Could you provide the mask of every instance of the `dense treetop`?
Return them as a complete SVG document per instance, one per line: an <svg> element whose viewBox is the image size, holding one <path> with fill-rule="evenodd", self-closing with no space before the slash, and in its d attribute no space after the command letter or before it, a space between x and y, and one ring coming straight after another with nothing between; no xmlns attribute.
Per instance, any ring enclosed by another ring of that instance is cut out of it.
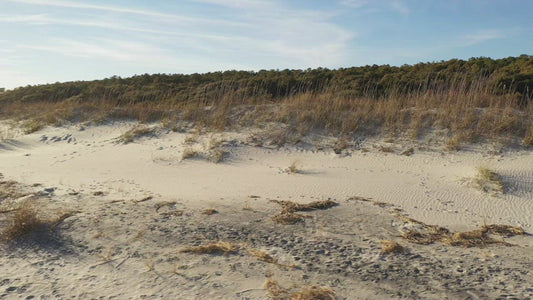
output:
<svg viewBox="0 0 533 300"><path fill-rule="evenodd" d="M193 101L203 101L207 103L229 95L234 99L241 99L245 102L257 100L275 101L284 97L304 93L318 93L327 92L346 97L364 97L377 98L409 93L418 93L437 89L466 88L481 81L486 82L495 93L518 93L523 101L529 101L533 96L533 55L520 55L522 56L497 59L482 57L465 60L454 59L446 61L399 66L377 65L359 67L343 68L333 70L324 68L301 70L228 71L186 75L178 74L147 74L124 78L115 76L107 79L91 81L80 81L21 87L0 93L0 101L29 103L30 102L44 102L108 100L121 104L151 101L168 101L177 103Z"/></svg>

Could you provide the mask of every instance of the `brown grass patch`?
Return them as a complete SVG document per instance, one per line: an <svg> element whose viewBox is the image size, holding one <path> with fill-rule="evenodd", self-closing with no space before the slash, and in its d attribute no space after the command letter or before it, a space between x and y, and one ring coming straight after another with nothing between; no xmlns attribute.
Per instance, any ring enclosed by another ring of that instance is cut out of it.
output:
<svg viewBox="0 0 533 300"><path fill-rule="evenodd" d="M412 243L427 245L437 242L452 246L473 247L482 247L493 244L511 246L513 245L502 240L505 237L510 237L518 235L524 235L525 231L519 227L498 224L484 225L479 229L465 232L452 232L447 229L446 228L434 225L428 225L424 223L407 217L399 214L400 218L406 222L421 225L422 231L412 230L402 233L402 237ZM496 239L490 235L497 235L501 237L501 239Z"/></svg>
<svg viewBox="0 0 533 300"><path fill-rule="evenodd" d="M211 215L220 213L216 210L211 208L212 209L206 209L202 211L202 214L207 215Z"/></svg>
<svg viewBox="0 0 533 300"><path fill-rule="evenodd" d="M270 200L270 202L276 203L282 207L282 213L291 213L299 211L308 211L328 209L339 205L338 203L328 199L323 201L316 201L305 204L301 204L290 201L284 200Z"/></svg>
<svg viewBox="0 0 533 300"><path fill-rule="evenodd" d="M282 287L274 280L270 277L265 284L265 287L267 295L271 300L333 300L337 299L335 291L329 287L323 286L311 286L305 287L301 290L297 292L290 292L290 290Z"/></svg>
<svg viewBox="0 0 533 300"><path fill-rule="evenodd" d="M316 201L309 203L305 204L301 204L290 201L284 200L271 200L269 201L275 203L283 207L280 213L274 216L272 216L272 220L277 223L285 225L291 225L299 223L304 222L306 218L310 218L312 217L296 213L294 212L303 211L310 211L327 209L338 205L339 204L328 199L324 201Z"/></svg>
<svg viewBox="0 0 533 300"><path fill-rule="evenodd" d="M312 287L307 287L298 292L291 294L289 300L333 300L337 299L335 291L329 287L323 286L310 286Z"/></svg>
<svg viewBox="0 0 533 300"><path fill-rule="evenodd" d="M473 182L476 186L478 188L484 192L489 193L504 193L504 186L500 176L495 172L485 167L480 167L476 169L478 173L473 180Z"/></svg>
<svg viewBox="0 0 533 300"><path fill-rule="evenodd" d="M385 254L396 253L400 253L405 251L405 249L403 246L396 242L391 240L382 240L381 243L382 253Z"/></svg>
<svg viewBox="0 0 533 300"><path fill-rule="evenodd" d="M265 284L265 287L267 295L271 300L286 300L289 295L289 292L285 289L280 286L276 281L269 277Z"/></svg>
<svg viewBox="0 0 533 300"><path fill-rule="evenodd" d="M281 213L271 217L273 221L279 224L286 225L291 225L299 223L304 222L306 218L311 218L311 216L306 216L301 214L293 213Z"/></svg>
<svg viewBox="0 0 533 300"><path fill-rule="evenodd" d="M60 212L59 215L53 218L45 218L38 207L38 203L31 201L25 201L11 211L11 214L8 218L7 225L0 233L0 242L9 242L35 231L49 232L54 230L61 222L78 212Z"/></svg>
<svg viewBox="0 0 533 300"><path fill-rule="evenodd" d="M125 132L119 139L120 141L124 143L124 144L133 142L134 140L144 136L152 135L155 133L155 129L145 126L137 126Z"/></svg>
<svg viewBox="0 0 533 300"><path fill-rule="evenodd" d="M240 246L229 242L218 241L218 242L213 243L205 245L194 247L190 247L179 250L180 253L185 253L206 254L224 254L224 255L236 253L240 248Z"/></svg>

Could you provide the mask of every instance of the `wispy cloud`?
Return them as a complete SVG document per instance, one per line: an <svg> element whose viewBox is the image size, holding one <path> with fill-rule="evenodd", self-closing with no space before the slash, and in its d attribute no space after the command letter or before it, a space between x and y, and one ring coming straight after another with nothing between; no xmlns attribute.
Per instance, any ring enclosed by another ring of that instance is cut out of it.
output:
<svg viewBox="0 0 533 300"><path fill-rule="evenodd" d="M365 6L369 4L369 1L367 0L343 0L340 2L343 6L344 5L354 8L360 8Z"/></svg>
<svg viewBox="0 0 533 300"><path fill-rule="evenodd" d="M394 11L395 11L401 14L402 15L406 16L410 14L410 10L406 3L401 0L392 0L390 4L390 8Z"/></svg>
<svg viewBox="0 0 533 300"><path fill-rule="evenodd" d="M56 7L91 10L96 10L119 13L122 14L130 14L149 17L153 17L160 21L184 22L191 23L195 23L218 24L238 26L243 24L236 22L229 21L218 19L204 18L200 18L175 14L171 14L154 11L146 10L133 9L114 6L88 4L81 2L58 0L7 0L7 1L32 5Z"/></svg>
<svg viewBox="0 0 533 300"><path fill-rule="evenodd" d="M192 1L202 3L213 4L227 7L231 8L246 9L267 9L276 6L276 1L256 0L189 0Z"/></svg>
<svg viewBox="0 0 533 300"><path fill-rule="evenodd" d="M502 30L498 29L496 30L481 30L474 33L465 35L460 39L459 44L459 45L464 46L470 46L479 44L489 40L500 39L504 38L508 35Z"/></svg>

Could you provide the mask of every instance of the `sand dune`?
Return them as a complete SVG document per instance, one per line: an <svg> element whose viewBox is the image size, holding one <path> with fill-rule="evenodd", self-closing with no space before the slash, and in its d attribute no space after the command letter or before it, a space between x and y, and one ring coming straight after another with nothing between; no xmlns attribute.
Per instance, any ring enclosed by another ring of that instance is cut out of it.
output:
<svg viewBox="0 0 533 300"><path fill-rule="evenodd" d="M269 276L293 292L308 285L324 285L333 288L340 299L403 298L466 299L507 297L532 298L533 240L527 235L504 239L518 246L488 245L482 248L451 247L438 242L432 245L413 245L401 237L403 221L395 215L401 213L424 223L442 226L454 231L473 230L485 224L504 224L521 227L527 232L533 232L533 156L526 150L498 153L480 149L452 153L415 149L412 155L399 155L408 145L390 145L392 152L379 151L384 141L370 141L362 148L346 149L337 154L331 148L314 146L256 147L247 142L249 132L229 132L210 134L179 133L161 129L125 144L119 137L137 124L118 122L107 125L47 128L38 132L0 142L0 171L4 181L13 180L47 211L69 210L75 213L58 225L57 235L50 237L56 244L39 238L15 242L2 248L0 287L6 297L69 297L92 298L114 296L119 298L214 299L266 299L264 283ZM327 199L340 203L336 208L302 213L310 217L295 225L277 225L271 218L280 208L268 200L287 200L302 203ZM231 241L241 248L233 255L197 255L177 251L182 248L219 240ZM485 193L472 184L480 166L498 173L504 188L503 193ZM402 254L383 255L380 246L381 240L396 240L409 250ZM262 249L277 259L281 265L257 260L248 249ZM10 208L22 199L2 199L1 209ZM195 156L184 159L183 151L197 151ZM206 215L201 212L209 207L218 214ZM350 201L354 195L371 201ZM217 150L222 162L212 162Z"/></svg>

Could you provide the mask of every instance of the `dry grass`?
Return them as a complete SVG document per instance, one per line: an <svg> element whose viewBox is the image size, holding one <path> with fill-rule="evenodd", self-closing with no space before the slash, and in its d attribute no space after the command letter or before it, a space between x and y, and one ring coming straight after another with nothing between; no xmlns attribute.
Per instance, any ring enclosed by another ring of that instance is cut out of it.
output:
<svg viewBox="0 0 533 300"><path fill-rule="evenodd" d="M426 245L438 242L451 246L474 247L483 247L488 245L495 244L509 246L513 245L503 241L503 237L510 237L518 235L524 235L525 233L523 229L519 227L498 224L484 225L479 229L465 232L452 232L446 228L434 225L428 225L424 223L407 217L402 215L397 215L403 220L408 223L416 224L423 228L420 231L412 230L402 233L402 237L413 243ZM497 235L501 237L501 239L495 239L490 235Z"/></svg>
<svg viewBox="0 0 533 300"><path fill-rule="evenodd" d="M284 200L270 200L270 202L276 203L282 207L282 213L291 213L299 211L308 211L328 209L339 205L338 203L328 199L329 200L317 201L312 202L305 204L301 204L290 201Z"/></svg>
<svg viewBox="0 0 533 300"><path fill-rule="evenodd" d="M271 300L284 300L288 299L289 293L286 289L282 288L276 281L269 277L265 284L265 287L267 295Z"/></svg>
<svg viewBox="0 0 533 300"><path fill-rule="evenodd" d="M275 203L283 207L280 213L276 215L272 216L272 220L277 223L285 225L291 225L299 223L304 222L306 218L312 218L310 216L294 213L300 211L306 211L321 210L331 208L339 204L335 202L330 200L321 201L317 201L305 204L301 204L290 201L284 200L271 200L269 201Z"/></svg>
<svg viewBox="0 0 533 300"><path fill-rule="evenodd" d="M478 167L477 170L477 174L473 181L474 185L478 188L484 192L489 193L504 193L504 186L500 176L495 172L485 167Z"/></svg>
<svg viewBox="0 0 533 300"><path fill-rule="evenodd" d="M333 300L337 299L335 291L329 287L323 286L311 286L305 287L301 290L296 292L290 292L290 290L284 288L279 285L276 281L271 278L269 278L265 284L265 287L267 295L271 300Z"/></svg>
<svg viewBox="0 0 533 300"><path fill-rule="evenodd" d="M182 160L198 157L199 153L197 151L190 148L185 148L182 154Z"/></svg>
<svg viewBox="0 0 533 300"><path fill-rule="evenodd" d="M299 169L298 165L301 164L297 161L293 161L285 170L286 173L293 174L299 173L303 172Z"/></svg>
<svg viewBox="0 0 533 300"><path fill-rule="evenodd" d="M11 217L7 226L0 234L0 240L7 242L11 241L19 237L29 233L38 229L42 229L48 227L49 223L41 219L38 214L38 211L35 204L28 201L23 203L16 209Z"/></svg>
<svg viewBox="0 0 533 300"><path fill-rule="evenodd" d="M225 254L223 255L231 254L235 254L240 248L240 246L229 242L220 241L213 243L195 247L190 247L179 250L180 253L185 253L206 254Z"/></svg>
<svg viewBox="0 0 533 300"><path fill-rule="evenodd" d="M145 126L140 125L133 128L123 133L119 140L124 143L130 143L134 141L134 140L144 136L152 135L155 133L155 129Z"/></svg>
<svg viewBox="0 0 533 300"><path fill-rule="evenodd" d="M22 126L22 130L24 134L30 134L38 131L44 128L46 124L42 121L38 119L30 119L23 122Z"/></svg>
<svg viewBox="0 0 533 300"><path fill-rule="evenodd" d="M266 252L261 250L255 249L248 249L249 254L261 261L274 264L278 264L278 260Z"/></svg>
<svg viewBox="0 0 533 300"><path fill-rule="evenodd" d="M211 149L208 154L208 156L207 156L209 160L215 163L219 163L223 161L226 156L227 156L229 152L219 148L215 148L217 149Z"/></svg>
<svg viewBox="0 0 533 300"><path fill-rule="evenodd" d="M307 287L298 292L291 294L289 299L292 300L333 300L337 299L335 291L329 287L323 286L310 286L312 287Z"/></svg>
<svg viewBox="0 0 533 300"><path fill-rule="evenodd" d="M210 208L212 209L206 209L202 211L202 214L207 215L211 215L218 214L218 211L214 209Z"/></svg>
<svg viewBox="0 0 533 300"><path fill-rule="evenodd" d="M67 212L63 211L53 218L46 218L36 202L27 200L21 203L14 209L12 210L11 214L8 218L6 227L0 232L0 241L5 242L10 242L33 232L38 231L45 233L53 231L61 222L75 214L77 212Z"/></svg>
<svg viewBox="0 0 533 300"><path fill-rule="evenodd" d="M420 138L437 130L444 132L452 139L448 142L450 149L459 149L461 145L479 141L513 138L513 144L529 146L533 140L532 118L533 114L533 102L521 101L520 95L511 91L503 94L497 91L489 78L479 78L472 80L461 80L444 86L434 82L420 89L399 92L404 86L392 86L381 94L366 93L362 95L353 95L340 86L326 86L322 89L291 94L283 98L269 95L248 98L235 93L233 88L234 82L219 85L212 91L217 97L193 99L189 101L182 101L169 94L153 95L158 101L127 101L106 97L76 101L59 98L55 101L9 102L2 105L0 117L30 120L27 126L29 132L49 124L59 124L65 120L77 122L91 121L98 122L121 119L138 120L142 122L161 120L166 125L188 122L192 125L210 130L221 130L229 128L248 127L266 129L261 140L277 146L298 142L301 136L317 130L331 136L352 136L356 134L361 137L384 136L404 132L409 136ZM267 126L276 124L272 129Z"/></svg>
<svg viewBox="0 0 533 300"><path fill-rule="evenodd" d="M382 252L383 254L400 253L405 251L405 248L398 243L394 241L390 240L382 240L381 243Z"/></svg>
<svg viewBox="0 0 533 300"><path fill-rule="evenodd" d="M0 181L0 201L7 199L16 199L24 196L28 194L24 192L23 192L21 188L17 182L15 181Z"/></svg>
<svg viewBox="0 0 533 300"><path fill-rule="evenodd" d="M273 221L279 224L286 225L291 225L299 223L304 222L306 218L311 218L310 216L306 216L301 214L293 213L281 213L271 217Z"/></svg>

